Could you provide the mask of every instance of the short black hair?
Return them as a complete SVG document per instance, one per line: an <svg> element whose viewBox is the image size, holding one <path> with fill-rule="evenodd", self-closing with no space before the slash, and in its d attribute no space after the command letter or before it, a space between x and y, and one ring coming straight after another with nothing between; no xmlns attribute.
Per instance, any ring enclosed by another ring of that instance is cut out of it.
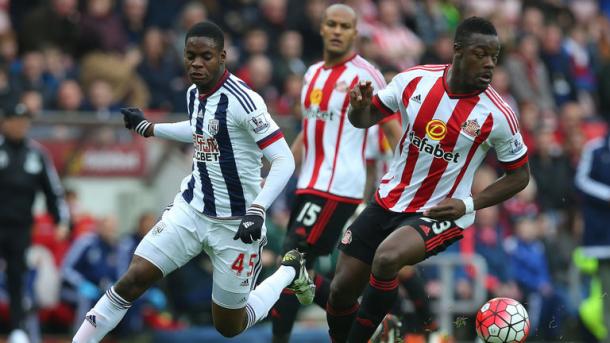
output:
<svg viewBox="0 0 610 343"><path fill-rule="evenodd" d="M454 40L454 43L462 44L462 45L466 44L471 35L476 33L480 34L489 35L493 35L497 36L497 32L493 24L488 20L484 18L474 16L466 19L460 23L456 29Z"/></svg>
<svg viewBox="0 0 610 343"><path fill-rule="evenodd" d="M211 39L216 42L217 46L220 50L224 49L224 33L220 27L214 23L210 21L204 21L195 24L190 28L186 35L185 40L185 45L189 38L194 37L206 37Z"/></svg>

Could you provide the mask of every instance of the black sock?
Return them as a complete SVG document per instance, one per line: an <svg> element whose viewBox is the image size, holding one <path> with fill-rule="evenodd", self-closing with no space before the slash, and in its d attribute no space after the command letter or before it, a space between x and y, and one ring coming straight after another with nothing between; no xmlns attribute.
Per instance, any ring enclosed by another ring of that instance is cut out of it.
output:
<svg viewBox="0 0 610 343"><path fill-rule="evenodd" d="M337 309L328 304L327 303L326 309L327 321L329 328L329 334L333 343L343 343L347 342L348 333L356 316L359 306L357 302L347 309Z"/></svg>
<svg viewBox="0 0 610 343"><path fill-rule="evenodd" d="M298 300L292 291L284 289L279 299L273 307L271 311L272 325L272 331L274 336L289 336L291 332L296 319L300 304Z"/></svg>
<svg viewBox="0 0 610 343"><path fill-rule="evenodd" d="M321 275L316 274L314 278L314 282L316 287L314 302L318 305L324 310L328 301L330 290L330 280Z"/></svg>
<svg viewBox="0 0 610 343"><path fill-rule="evenodd" d="M356 318L349 332L348 339L349 343L367 342L383 319L395 303L398 292L398 279L394 278L389 280L385 280L376 278L371 273L370 282L363 294L362 302Z"/></svg>
<svg viewBox="0 0 610 343"><path fill-rule="evenodd" d="M401 283L406 290L409 298L412 302L414 306L415 314L418 320L418 324L416 328L417 332L434 331L436 330L436 325L431 308L431 302L425 290L424 282L417 273L413 273L408 277L401 280Z"/></svg>

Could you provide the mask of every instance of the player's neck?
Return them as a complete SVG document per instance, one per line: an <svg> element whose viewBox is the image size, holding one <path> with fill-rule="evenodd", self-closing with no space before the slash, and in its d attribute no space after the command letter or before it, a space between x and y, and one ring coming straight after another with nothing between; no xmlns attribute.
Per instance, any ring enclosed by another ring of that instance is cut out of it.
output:
<svg viewBox="0 0 610 343"><path fill-rule="evenodd" d="M356 53L352 50L349 50L347 53L339 55L333 55L326 51L324 53L324 67L327 68L331 68L341 64L354 57Z"/></svg>
<svg viewBox="0 0 610 343"><path fill-rule="evenodd" d="M200 95L205 95L209 93L210 91L214 90L220 80L224 75L226 70L226 66L221 66L217 74L211 82L205 85L199 85L198 84L197 89Z"/></svg>
<svg viewBox="0 0 610 343"><path fill-rule="evenodd" d="M466 94L474 92L481 91L481 89L470 86L466 77L463 77L463 73L458 72L452 64L447 72L446 79L447 85L449 89L448 90L453 94Z"/></svg>

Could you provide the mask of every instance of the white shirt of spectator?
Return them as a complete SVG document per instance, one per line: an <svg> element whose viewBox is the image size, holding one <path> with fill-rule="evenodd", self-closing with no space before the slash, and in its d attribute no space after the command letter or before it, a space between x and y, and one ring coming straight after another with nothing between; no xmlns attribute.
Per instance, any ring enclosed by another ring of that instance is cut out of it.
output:
<svg viewBox="0 0 610 343"><path fill-rule="evenodd" d="M468 94L452 94L447 91L446 75L449 65L425 65L412 68L395 76L389 85L374 96L373 104L387 115L400 111L404 135L397 147L388 172L382 179L376 197L380 205L393 212L423 212L446 198L462 199L469 196L475 172L483 161L489 149L494 147L498 159L506 169L516 169L527 162L527 149L520 134L517 118L511 109L490 86L485 91Z"/></svg>

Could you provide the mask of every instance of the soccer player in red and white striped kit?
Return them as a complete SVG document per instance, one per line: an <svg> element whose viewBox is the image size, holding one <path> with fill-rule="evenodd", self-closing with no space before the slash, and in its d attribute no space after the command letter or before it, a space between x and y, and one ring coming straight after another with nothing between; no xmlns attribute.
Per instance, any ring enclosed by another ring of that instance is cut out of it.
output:
<svg viewBox="0 0 610 343"><path fill-rule="evenodd" d="M388 172L383 178L375 195L376 201L370 203L346 231L339 247L340 253L327 307L327 317L333 342L367 342L396 299L398 283L397 276L399 270L406 265L413 265L444 250L449 245L462 238L462 231L473 223L475 210L495 205L511 197L526 187L529 181L527 153L515 114L490 85L500 49L499 39L492 23L482 18L472 17L463 21L457 28L454 41L454 53L451 65L426 65L414 67L395 76L388 86L374 95L369 81L361 81L350 93L349 120L357 127L366 128L399 110L402 119L403 135L396 150ZM494 149L498 159L505 168L505 175L479 193L471 196L471 188L475 172L481 164L490 148ZM362 299L360 306L357 299L361 295Z"/></svg>
<svg viewBox="0 0 610 343"><path fill-rule="evenodd" d="M302 161L297 188L297 195L292 211L282 253L296 249L306 254L308 270L312 270L317 257L330 254L334 249L345 225L363 199L366 177L366 164L365 151L367 130L354 127L347 118L350 89L362 81L369 81L375 91L386 86L382 74L371 64L354 51L354 43L357 36L357 15L351 7L341 4L333 4L326 9L321 24L320 33L323 39L323 61L313 64L305 74L301 98L302 114L302 131L291 145L296 161ZM274 342L287 342L300 305L294 296L285 291L272 310ZM392 145L396 145L401 135L401 129L396 116L389 116L379 121L379 125ZM319 275L315 275L316 296L313 301L325 309L329 290L329 281Z"/></svg>

